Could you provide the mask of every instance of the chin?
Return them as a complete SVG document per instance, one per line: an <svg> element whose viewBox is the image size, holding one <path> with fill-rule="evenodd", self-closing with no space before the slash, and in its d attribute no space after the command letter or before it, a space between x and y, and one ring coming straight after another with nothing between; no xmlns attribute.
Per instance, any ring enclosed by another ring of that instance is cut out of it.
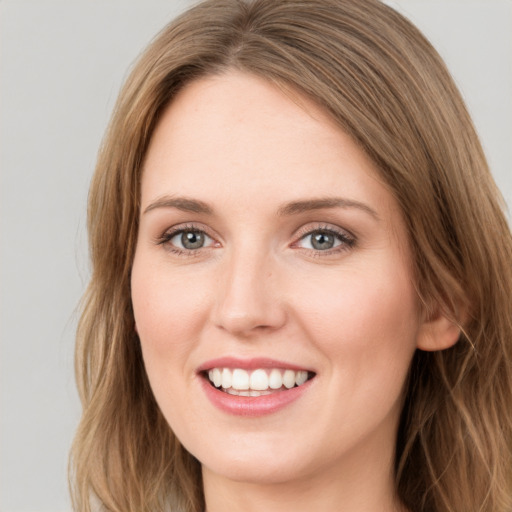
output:
<svg viewBox="0 0 512 512"><path fill-rule="evenodd" d="M281 484L292 481L296 481L307 476L304 468L299 467L295 464L287 461L263 460L251 460L249 461L245 460L236 460L216 461L210 465L202 465L204 471L217 474L222 477L236 482L245 483L250 483L256 485L262 485Z"/></svg>
<svg viewBox="0 0 512 512"><path fill-rule="evenodd" d="M233 481L264 485L284 483L304 478L319 469L308 456L309 450L305 449L306 445L297 446L293 443L285 443L281 440L264 440L260 438L257 442L254 438L246 439L246 443L242 440L233 440L228 443L224 442L217 444L214 451L211 446L204 446L205 450L197 450L194 455L201 463L203 470Z"/></svg>

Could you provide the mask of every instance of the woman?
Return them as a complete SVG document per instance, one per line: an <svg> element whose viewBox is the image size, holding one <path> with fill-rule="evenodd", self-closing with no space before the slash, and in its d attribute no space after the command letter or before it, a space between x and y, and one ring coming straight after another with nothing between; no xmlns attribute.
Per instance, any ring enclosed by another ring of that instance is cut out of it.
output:
<svg viewBox="0 0 512 512"><path fill-rule="evenodd" d="M86 511L96 501L110 511L324 510L369 511L509 511L511 507L511 239L499 197L465 106L438 54L412 25L390 8L374 0L251 1L215 0L201 3L170 24L141 57L122 91L101 152L90 192L89 227L93 273L78 331L77 370L84 411L72 454L75 508Z"/></svg>

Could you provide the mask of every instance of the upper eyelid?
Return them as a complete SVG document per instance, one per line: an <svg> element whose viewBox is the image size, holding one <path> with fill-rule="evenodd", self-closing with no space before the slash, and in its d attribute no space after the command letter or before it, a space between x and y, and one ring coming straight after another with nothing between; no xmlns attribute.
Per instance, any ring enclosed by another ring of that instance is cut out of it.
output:
<svg viewBox="0 0 512 512"><path fill-rule="evenodd" d="M316 257L328 257L354 248L358 242L358 238L348 230L334 224L320 223L315 226L311 226L311 224L307 224L301 227L295 234L294 241L290 244L290 248L297 250L305 251L309 254L313 255ZM304 248L299 246L299 243L306 238L316 232L323 232L321 231L329 233L337 237L340 242L340 244L329 249L321 250L310 248Z"/></svg>
<svg viewBox="0 0 512 512"><path fill-rule="evenodd" d="M179 223L168 227L162 231L160 231L154 239L155 244L160 245L165 245L170 244L170 240L181 233L187 231L191 231L202 232L214 242L219 242L219 238L207 227L200 223L195 223L185 222L183 223ZM196 249L186 251L188 252L193 252L210 248L210 246L207 246Z"/></svg>
<svg viewBox="0 0 512 512"><path fill-rule="evenodd" d="M338 235L345 236L354 240L357 238L351 231L336 225L328 223L319 223L315 225L311 225L311 222L301 227L296 231L294 235L297 240L312 233L319 231L325 231L333 233Z"/></svg>
<svg viewBox="0 0 512 512"><path fill-rule="evenodd" d="M196 224L182 223L167 228L158 236L154 240L155 244L161 246L172 253L175 253L182 256L186 256L190 257L194 255L198 255L203 253L203 251L212 249L218 243L218 239L208 233L208 230L198 226ZM210 239L210 243L207 245L193 249L181 248L170 241L181 233L188 232L199 232L204 233L205 236Z"/></svg>
<svg viewBox="0 0 512 512"><path fill-rule="evenodd" d="M162 232L162 236L167 234L174 235L181 232L186 231L192 231L203 232L211 238L217 238L211 229L201 223L181 223L168 227Z"/></svg>

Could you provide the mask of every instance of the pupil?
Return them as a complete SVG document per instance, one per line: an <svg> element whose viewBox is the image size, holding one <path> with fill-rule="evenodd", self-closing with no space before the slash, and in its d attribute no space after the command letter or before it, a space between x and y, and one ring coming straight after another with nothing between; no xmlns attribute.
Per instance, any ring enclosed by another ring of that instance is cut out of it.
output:
<svg viewBox="0 0 512 512"><path fill-rule="evenodd" d="M204 235L199 232L184 232L181 237L181 241L184 248L189 249L194 249L201 248L204 243Z"/></svg>
<svg viewBox="0 0 512 512"><path fill-rule="evenodd" d="M318 233L312 236L312 245L315 249L322 250L326 250L332 248L334 245L334 236L330 234L326 233Z"/></svg>

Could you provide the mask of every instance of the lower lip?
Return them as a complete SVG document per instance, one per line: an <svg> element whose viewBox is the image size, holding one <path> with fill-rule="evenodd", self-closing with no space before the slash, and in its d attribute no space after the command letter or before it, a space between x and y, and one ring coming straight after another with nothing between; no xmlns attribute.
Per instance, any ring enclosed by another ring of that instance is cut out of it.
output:
<svg viewBox="0 0 512 512"><path fill-rule="evenodd" d="M211 385L207 379L201 377L202 385L206 395L212 404L224 412L234 415L254 417L267 415L277 412L298 399L305 393L310 386L312 379L302 385L294 388L256 397L249 397L233 395L220 390Z"/></svg>

